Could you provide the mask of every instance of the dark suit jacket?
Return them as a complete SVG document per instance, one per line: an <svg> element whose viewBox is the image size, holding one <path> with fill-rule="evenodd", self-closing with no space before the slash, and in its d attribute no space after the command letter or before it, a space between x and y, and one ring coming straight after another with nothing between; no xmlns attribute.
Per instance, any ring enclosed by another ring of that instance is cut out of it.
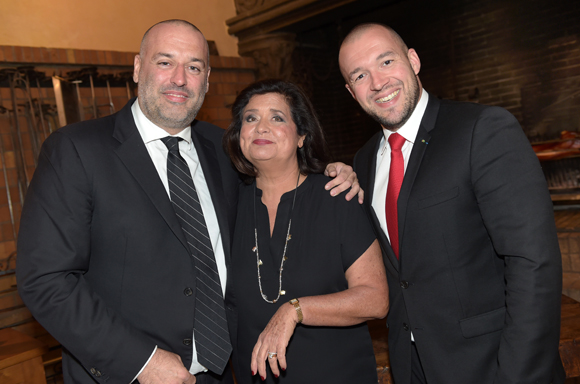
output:
<svg viewBox="0 0 580 384"><path fill-rule="evenodd" d="M19 291L25 303L39 322L64 346L63 363L65 381L77 383L102 382L128 384L145 364L155 346L179 354L188 369L192 359L191 342L195 297L188 288L195 292L195 271L188 247L168 196L135 125L131 110L132 100L117 114L64 127L52 134L43 145L38 165L28 191L22 214L18 244L17 278ZM223 130L208 123L195 121L192 126L192 136L216 211L228 268L230 263L230 238L235 219L238 192L238 178L221 146ZM233 311L227 310L228 319L235 330Z"/></svg>
<svg viewBox="0 0 580 384"><path fill-rule="evenodd" d="M543 383L562 383L565 378L558 351L560 317L561 261L551 202L539 163L516 119L502 108L438 100L431 96L414 144L398 200L400 262L396 258L372 208L377 151L383 132L378 132L357 154L354 165L362 187L368 192L364 204L382 246L390 289L390 312L388 316L390 361L396 384L410 383L412 330L428 384Z"/></svg>

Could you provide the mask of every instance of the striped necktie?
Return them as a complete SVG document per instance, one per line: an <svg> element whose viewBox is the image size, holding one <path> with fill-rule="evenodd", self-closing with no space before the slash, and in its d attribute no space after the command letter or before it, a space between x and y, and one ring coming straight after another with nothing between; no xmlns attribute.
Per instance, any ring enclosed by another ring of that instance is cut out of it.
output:
<svg viewBox="0 0 580 384"><path fill-rule="evenodd" d="M169 136L161 139L169 150L167 164L167 168L170 196L172 203L193 257L196 271L196 278L194 330L194 337L199 363L210 370L218 374L222 373L229 359L232 349L228 330L221 285L214 254L199 198L188 165L179 152L178 143L182 138Z"/></svg>

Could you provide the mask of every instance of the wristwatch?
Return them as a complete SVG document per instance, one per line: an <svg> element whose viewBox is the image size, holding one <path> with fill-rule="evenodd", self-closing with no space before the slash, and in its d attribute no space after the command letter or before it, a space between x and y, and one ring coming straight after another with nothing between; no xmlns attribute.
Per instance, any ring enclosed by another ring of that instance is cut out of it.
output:
<svg viewBox="0 0 580 384"><path fill-rule="evenodd" d="M294 306L295 311L296 310L298 317L298 323L302 323L303 319L303 314L298 299L295 298L289 301L289 303Z"/></svg>

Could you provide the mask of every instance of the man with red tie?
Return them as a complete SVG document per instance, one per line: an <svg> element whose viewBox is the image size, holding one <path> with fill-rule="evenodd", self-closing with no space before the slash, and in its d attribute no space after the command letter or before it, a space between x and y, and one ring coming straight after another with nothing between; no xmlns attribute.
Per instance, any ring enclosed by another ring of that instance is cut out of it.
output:
<svg viewBox="0 0 580 384"><path fill-rule="evenodd" d="M348 90L366 112L381 124L382 128L356 155L354 165L362 187L368 192L364 204L382 246L389 283L391 309L388 318L390 363L396 384L563 383L565 375L558 352L561 284L561 260L549 192L538 161L517 120L504 109L475 104L438 100L423 89L419 79L420 61L416 51L408 48L398 34L387 26L372 23L357 26L345 39L340 49L339 62Z"/></svg>

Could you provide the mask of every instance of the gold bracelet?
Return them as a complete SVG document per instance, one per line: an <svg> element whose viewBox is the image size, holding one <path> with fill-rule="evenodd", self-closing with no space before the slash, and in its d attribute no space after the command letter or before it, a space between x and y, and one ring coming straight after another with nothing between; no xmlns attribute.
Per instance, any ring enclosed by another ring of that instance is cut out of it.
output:
<svg viewBox="0 0 580 384"><path fill-rule="evenodd" d="M295 311L296 310L298 317L298 323L302 323L303 319L303 315L299 302L299 300L295 298L295 299L290 300L289 303L294 306Z"/></svg>

